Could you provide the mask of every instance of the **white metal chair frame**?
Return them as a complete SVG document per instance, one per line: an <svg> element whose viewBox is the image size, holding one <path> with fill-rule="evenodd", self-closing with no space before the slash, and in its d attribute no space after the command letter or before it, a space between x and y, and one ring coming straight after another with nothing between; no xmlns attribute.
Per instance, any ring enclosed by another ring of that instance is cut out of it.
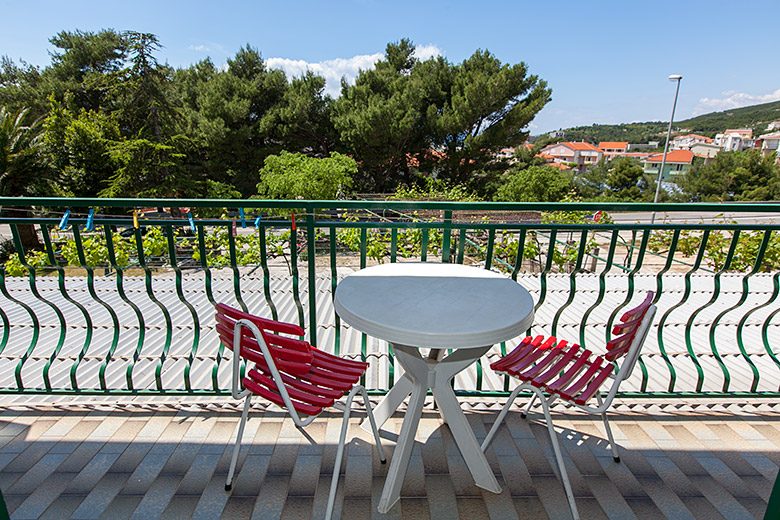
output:
<svg viewBox="0 0 780 520"><path fill-rule="evenodd" d="M543 412L562 480L574 519L579 520L579 515L557 437L552 420L550 409L551 404L560 396L555 393L545 395L545 386L537 387L529 381L519 385L512 392L482 444L482 450L485 451L491 442L515 399L523 391L530 390L532 394L531 398L521 415L524 419L537 399L541 401ZM610 389L604 398L600 392L596 392L597 406L591 406L566 400L588 413L601 415L615 462L620 462L620 458L608 420L606 412L610 407L622 381L630 376L639 357L639 353L647 335L657 308L652 304L647 310L638 328L624 360L617 373L609 376L613 381Z"/></svg>
<svg viewBox="0 0 780 520"><path fill-rule="evenodd" d="M234 327L234 341L232 371L232 395L236 400L245 399L225 487L226 491L230 491L235 470L253 393L241 385L241 327L246 326L253 334L258 344L272 374L278 390L287 410L295 425L310 441L311 439L302 429L311 423L318 415L307 416L303 418L299 415L294 406L272 356L260 330L256 325L247 319L238 319ZM368 396L364 386L356 384L349 393L343 406L344 410L341 429L325 518L329 520L332 516L339 477L352 402L356 394L361 393L374 436L381 462L386 464L386 459ZM334 407L341 408L337 402Z"/></svg>

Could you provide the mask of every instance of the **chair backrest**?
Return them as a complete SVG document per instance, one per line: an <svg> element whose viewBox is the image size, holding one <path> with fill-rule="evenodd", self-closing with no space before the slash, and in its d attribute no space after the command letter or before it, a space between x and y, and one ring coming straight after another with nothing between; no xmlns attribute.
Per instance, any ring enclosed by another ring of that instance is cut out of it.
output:
<svg viewBox="0 0 780 520"><path fill-rule="evenodd" d="M234 328L237 321L243 319L247 320L256 325L260 331L276 366L279 371L293 375L304 375L310 370L313 356L308 342L278 334L288 334L302 336L305 332L298 326L266 319L249 314L220 303L216 305L217 330L222 344L232 350L234 346ZM247 328L241 328L241 351L237 354L243 358L254 362L262 369L268 370L268 364L252 331Z"/></svg>
<svg viewBox="0 0 780 520"><path fill-rule="evenodd" d="M604 357L609 361L614 361L623 356L625 357L621 364L620 369L616 377L616 383L630 376L637 361L640 350L645 340L657 308L652 303L654 296L654 292L648 292L644 301L634 308L624 313L620 319L620 323L614 326L612 332L615 337L606 344L607 352Z"/></svg>

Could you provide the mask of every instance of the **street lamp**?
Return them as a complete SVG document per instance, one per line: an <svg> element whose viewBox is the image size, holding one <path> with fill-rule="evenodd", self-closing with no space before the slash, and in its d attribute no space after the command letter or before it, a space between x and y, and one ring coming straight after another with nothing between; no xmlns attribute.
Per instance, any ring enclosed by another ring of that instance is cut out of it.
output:
<svg viewBox="0 0 780 520"><path fill-rule="evenodd" d="M665 167L671 132L678 96L680 84L682 77L681 75L674 74L669 76L669 81L676 81L677 83L674 101L664 149L661 166L659 171L656 191L654 200L654 204L657 204L660 192L663 174ZM654 222L656 213L654 210L651 220L652 225Z"/></svg>

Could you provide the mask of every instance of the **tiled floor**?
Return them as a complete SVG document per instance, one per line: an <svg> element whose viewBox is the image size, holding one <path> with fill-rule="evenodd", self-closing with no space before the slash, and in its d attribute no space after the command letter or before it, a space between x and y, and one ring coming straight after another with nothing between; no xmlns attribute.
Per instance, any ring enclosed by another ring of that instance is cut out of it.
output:
<svg viewBox="0 0 780 520"><path fill-rule="evenodd" d="M312 446L278 410L258 408L250 417L233 492L224 492L230 441L241 412L229 398L207 401L176 402L128 401L123 403L72 401L66 404L0 402L0 485L13 519L122 518L156 519L215 518L299 519L323 517L341 419L335 413L316 421L306 430L318 444ZM780 462L780 410L771 404L641 403L626 401L610 416L623 462L613 462L600 421L565 408L554 409L574 491L582 518L688 518L717 519L762 518ZM570 518L563 487L554 472L555 464L547 431L536 414L525 420L512 412L487 454L504 492L495 495L475 487L448 429L430 406L426 407L399 503L385 516L375 512L388 467L379 463L370 436L357 427L360 415L354 419L334 516L351 520L367 518L452 519ZM463 403L478 438L484 437L498 412L487 400L474 400ZM384 438L390 455L402 418L397 413L385 426Z"/></svg>

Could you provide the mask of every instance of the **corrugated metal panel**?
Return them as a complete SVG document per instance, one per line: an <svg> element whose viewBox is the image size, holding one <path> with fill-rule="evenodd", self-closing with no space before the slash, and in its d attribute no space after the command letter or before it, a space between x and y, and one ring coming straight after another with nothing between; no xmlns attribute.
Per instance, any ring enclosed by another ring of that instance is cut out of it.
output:
<svg viewBox="0 0 780 520"><path fill-rule="evenodd" d="M713 275L690 275L691 292L684 302L686 283L684 274L667 274L662 277L663 289L656 321L666 315L662 338L677 375L675 390L694 390L698 382L697 369L686 348L686 325L695 313L688 337L705 373L703 390L721 391L725 379L710 345L713 321L721 316L714 333L716 347L731 376L730 390L750 390L754 375L738 348L737 330L746 313L769 300L773 292L772 274L758 274L750 278L744 303L726 314L719 316L742 299L745 275L731 274L720 276L720 289L715 303L704 308L713 297ZM174 276L166 273L152 277L153 295L165 309L173 324L170 348L159 372L165 389L183 389L194 338L194 321L190 310L177 295ZM145 334L139 358L131 370L134 388L156 388L155 374L167 337L164 311L148 296L144 277L125 277L123 286L126 295L142 312ZM192 389L211 390L219 345L213 329L213 308L207 297L203 271L185 271L182 280L184 300L196 310L201 334L189 377ZM100 388L99 372L115 334L111 314L89 294L86 277L67 277L66 294L86 309L92 322L92 337L76 375L80 388ZM97 297L112 308L120 324L116 349L107 367L105 376L107 387L127 389L126 375L138 348L139 320L135 310L120 298L114 277L99 277L94 282ZM70 371L85 345L87 320L79 307L65 298L55 277L39 277L36 284L41 297L62 311L66 325L65 341L49 372L52 386L70 389ZM51 307L32 296L27 278L9 278L6 285L11 295L31 307L40 324L40 338L21 371L25 387L43 387L43 369L60 339L60 321ZM0 358L0 387L15 388L14 371L20 359L28 350L33 334L33 320L23 307L0 295L0 306L11 324L8 343ZM780 385L780 371L763 346L762 328L768 316L780 306L778 302L750 314L741 331L744 347L762 375L757 389L776 391ZM592 311L585 326L585 346L597 350L605 343L605 326L613 310L625 301L629 282L626 274L606 275L603 301ZM599 297L600 277L588 273L574 276L576 295L558 318L556 333L562 338L578 342L583 315ZM337 335L329 269L320 269L316 282L317 346L332 351ZM545 299L537 311L532 333L550 335L555 318L570 296L571 275L548 275ZM272 274L268 290L279 320L299 323L298 309L294 299L292 278L286 269L276 269ZM656 322L649 334L642 357L648 371L648 391L667 391L671 372L661 356ZM262 271L243 271L240 283L242 298L251 313L271 318L271 308L265 296ZM387 388L389 359L387 343L370 337L366 339L366 353L371 366L367 374L368 388ZM215 300L238 306L231 270L212 270L211 288ZM363 335L342 323L340 334L340 355L361 359ZM488 363L500 357L500 347L493 347L484 361L482 390L503 390L504 381L489 370ZM634 293L626 309L640 301L647 290L656 291L658 280L654 274L637 274L634 279ZM308 328L309 299L306 272L302 269L297 293L304 310L304 328ZM538 300L542 292L540 275L520 275L518 281ZM218 386L224 391L230 387L230 359L223 359L217 369ZM456 377L456 388L476 390L476 367ZM780 345L780 329L775 319L767 328L770 346ZM626 385L626 389L640 390L641 373L639 366ZM339 280L351 270L338 268ZM507 352L516 345L517 340L507 343ZM401 367L395 366L395 378L400 377Z"/></svg>

